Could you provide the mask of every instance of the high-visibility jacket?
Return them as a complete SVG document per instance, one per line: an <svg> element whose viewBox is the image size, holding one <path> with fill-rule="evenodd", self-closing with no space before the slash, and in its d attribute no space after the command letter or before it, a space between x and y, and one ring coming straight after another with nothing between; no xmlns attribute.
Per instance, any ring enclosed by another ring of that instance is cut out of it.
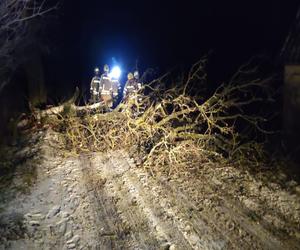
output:
<svg viewBox="0 0 300 250"><path fill-rule="evenodd" d="M102 95L111 95L112 85L111 78L104 74L101 77L99 88L99 94Z"/></svg>
<svg viewBox="0 0 300 250"><path fill-rule="evenodd" d="M126 85L125 84L123 95L126 97L131 95L135 93L137 93L137 91L141 88L141 84L139 83L134 79L129 79L131 80L127 80Z"/></svg>
<svg viewBox="0 0 300 250"><path fill-rule="evenodd" d="M120 88L120 84L118 80L112 80L112 93L114 97L118 96L118 92Z"/></svg>
<svg viewBox="0 0 300 250"><path fill-rule="evenodd" d="M96 76L92 78L90 86L90 91L92 95L98 95L99 91L99 88L101 80L99 76Z"/></svg>
<svg viewBox="0 0 300 250"><path fill-rule="evenodd" d="M120 85L118 80L114 80L107 76L103 75L102 74L99 90L99 94L102 95L113 95L111 96L116 97L118 94L118 92Z"/></svg>

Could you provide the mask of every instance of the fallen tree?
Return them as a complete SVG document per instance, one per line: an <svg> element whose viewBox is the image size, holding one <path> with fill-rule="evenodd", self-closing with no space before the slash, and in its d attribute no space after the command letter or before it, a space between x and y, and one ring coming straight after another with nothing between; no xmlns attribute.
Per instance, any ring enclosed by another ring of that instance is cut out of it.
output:
<svg viewBox="0 0 300 250"><path fill-rule="evenodd" d="M94 112L93 106L80 107L72 106L74 112L63 112L65 105L44 111L45 116L52 114L54 109L57 119L54 126L63 132L68 149L74 152L91 151L104 151L116 149L125 149L135 155L139 162L146 168L153 172L158 169L171 173L183 168L192 169L200 166L205 163L231 161L250 164L258 164L264 157L263 145L255 140L252 136L253 132L263 134L269 133L261 126L268 118L259 115L246 113L247 108L254 104L272 100L268 84L271 79L251 79L243 76L253 73L253 69L249 69L248 65L241 67L229 83L220 85L211 96L207 95L206 86L205 60L201 60L193 66L187 76L180 78L180 83L176 82L173 87L166 86L168 74L144 86L143 90L127 102L121 104L111 113ZM100 109L101 103L94 106ZM83 110L85 115L81 115Z"/></svg>
<svg viewBox="0 0 300 250"><path fill-rule="evenodd" d="M44 119L49 119L59 117L72 116L76 116L81 117L85 115L97 112L101 112L102 113L107 112L107 108L105 107L104 103L101 102L92 104L88 104L84 106L77 106L75 103L79 96L80 92L78 87L76 87L76 89L72 97L58 106L55 106L42 110L31 106L31 108L32 114L36 121L40 122Z"/></svg>

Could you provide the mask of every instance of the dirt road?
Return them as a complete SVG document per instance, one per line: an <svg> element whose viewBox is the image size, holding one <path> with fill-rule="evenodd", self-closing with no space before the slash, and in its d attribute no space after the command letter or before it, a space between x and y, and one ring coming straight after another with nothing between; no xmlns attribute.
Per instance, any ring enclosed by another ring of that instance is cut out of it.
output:
<svg viewBox="0 0 300 250"><path fill-rule="evenodd" d="M285 175L269 181L267 185L262 182L264 176L254 176L247 172L228 167L218 168L214 166L203 167L195 174L188 174L172 177L162 176L153 178L142 167L138 167L125 151L83 154L79 156L65 156L61 154L59 139L54 132L47 132L35 137L28 142L31 146L18 151L18 156L26 159L18 164L11 181L1 190L0 211L0 249L209 249L300 249L300 186L293 180L287 180ZM287 185L280 186L278 179ZM32 173L29 177L23 173Z"/></svg>

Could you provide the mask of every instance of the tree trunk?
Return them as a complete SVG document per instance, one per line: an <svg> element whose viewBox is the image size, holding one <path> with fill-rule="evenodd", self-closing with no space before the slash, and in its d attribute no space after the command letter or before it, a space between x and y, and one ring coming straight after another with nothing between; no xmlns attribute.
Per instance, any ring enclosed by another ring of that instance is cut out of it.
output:
<svg viewBox="0 0 300 250"><path fill-rule="evenodd" d="M299 150L300 144L300 65L285 65L285 82L284 105L284 128L288 147L293 150Z"/></svg>

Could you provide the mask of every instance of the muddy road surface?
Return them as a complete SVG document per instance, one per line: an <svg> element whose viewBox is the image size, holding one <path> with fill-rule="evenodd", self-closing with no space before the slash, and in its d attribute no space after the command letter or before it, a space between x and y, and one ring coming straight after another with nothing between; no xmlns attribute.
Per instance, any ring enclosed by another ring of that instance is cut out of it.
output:
<svg viewBox="0 0 300 250"><path fill-rule="evenodd" d="M33 135L23 148L15 148L12 154L17 161L13 163L15 167L9 178L2 178L0 198L0 249L180 249L300 249L300 187L297 182L288 178L284 173L276 173L276 178L270 179L271 173L264 173L260 175L253 175L246 171L228 167L207 166L198 170L196 174L188 173L170 177L162 175L153 177L141 167L136 166L135 161L124 151L117 151L106 153L91 153L78 156L64 155L57 135L53 132L49 131Z"/></svg>

